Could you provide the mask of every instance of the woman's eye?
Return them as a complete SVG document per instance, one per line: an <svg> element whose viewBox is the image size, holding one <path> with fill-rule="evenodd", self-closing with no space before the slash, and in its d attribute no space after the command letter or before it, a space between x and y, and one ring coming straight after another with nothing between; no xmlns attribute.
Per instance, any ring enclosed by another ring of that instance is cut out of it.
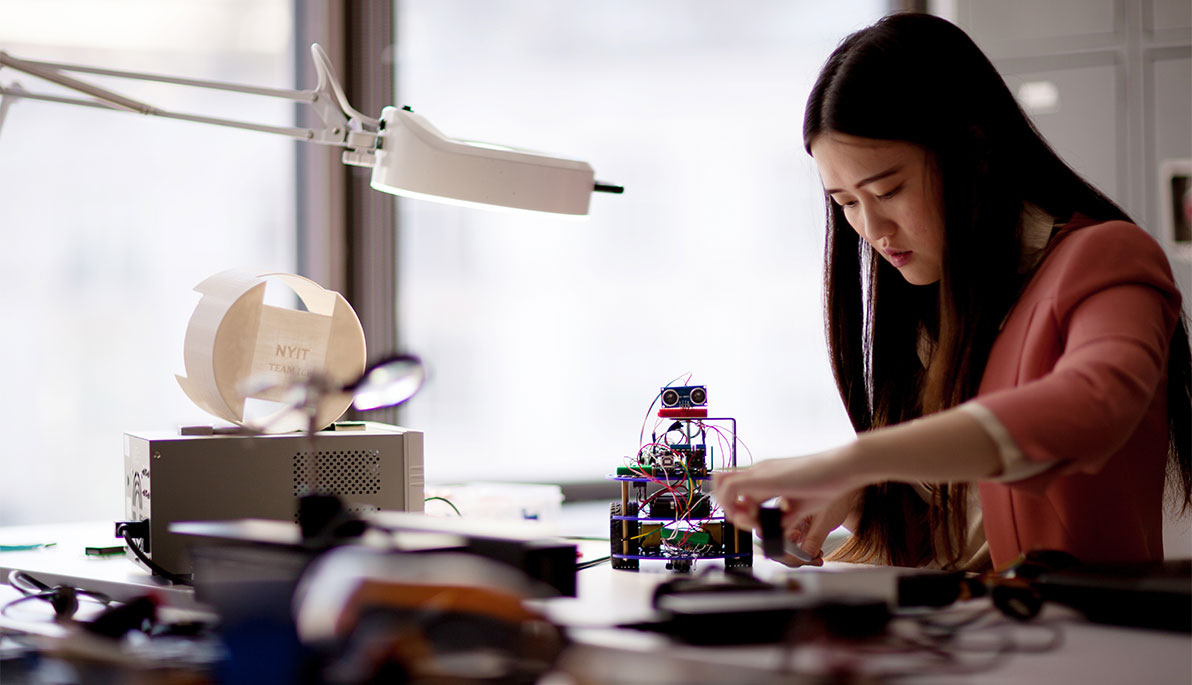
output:
<svg viewBox="0 0 1192 685"><path fill-rule="evenodd" d="M838 205L843 208L852 208L858 203L854 200L850 200L848 201L837 201Z"/></svg>
<svg viewBox="0 0 1192 685"><path fill-rule="evenodd" d="M882 200L887 200L893 198L900 190L900 188L896 188L888 192L877 196Z"/></svg>

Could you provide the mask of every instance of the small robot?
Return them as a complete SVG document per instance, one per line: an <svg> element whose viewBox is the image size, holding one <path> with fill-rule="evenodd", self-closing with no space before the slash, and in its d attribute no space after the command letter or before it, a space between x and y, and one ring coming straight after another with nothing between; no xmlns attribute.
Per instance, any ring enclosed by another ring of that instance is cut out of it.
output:
<svg viewBox="0 0 1192 685"><path fill-rule="evenodd" d="M722 509L711 501L711 481L714 467L731 468L736 466L737 435L735 418L708 418L707 386L682 385L661 387L650 409L661 403L651 438L609 478L620 483L621 499L610 504L610 552L613 569L638 570L642 560L665 560L667 569L689 573L698 559L723 559L726 568L751 567L753 561L751 532L737 530L725 517ZM716 447L729 458L715 465Z"/></svg>

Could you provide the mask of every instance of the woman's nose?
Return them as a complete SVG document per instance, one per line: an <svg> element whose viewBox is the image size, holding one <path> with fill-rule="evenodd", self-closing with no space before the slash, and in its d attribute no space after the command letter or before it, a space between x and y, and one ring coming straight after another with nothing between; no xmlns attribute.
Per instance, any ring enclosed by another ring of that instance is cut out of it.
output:
<svg viewBox="0 0 1192 685"><path fill-rule="evenodd" d="M895 224L877 208L871 205L867 207L862 207L863 235L871 243L877 242L893 233L896 228Z"/></svg>

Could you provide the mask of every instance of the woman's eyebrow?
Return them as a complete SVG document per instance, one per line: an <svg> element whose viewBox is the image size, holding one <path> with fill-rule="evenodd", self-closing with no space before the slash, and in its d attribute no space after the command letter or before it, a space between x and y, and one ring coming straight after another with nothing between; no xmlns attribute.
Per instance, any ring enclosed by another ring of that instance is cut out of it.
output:
<svg viewBox="0 0 1192 685"><path fill-rule="evenodd" d="M859 188L868 184L885 178L901 171L902 165L895 166L866 178L858 182L855 187ZM831 188L824 191L830 195L835 193L844 192L842 189Z"/></svg>

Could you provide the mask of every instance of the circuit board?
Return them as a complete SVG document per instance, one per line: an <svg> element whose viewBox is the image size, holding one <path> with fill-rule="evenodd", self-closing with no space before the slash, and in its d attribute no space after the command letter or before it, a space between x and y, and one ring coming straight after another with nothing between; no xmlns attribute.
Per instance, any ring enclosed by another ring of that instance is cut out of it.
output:
<svg viewBox="0 0 1192 685"><path fill-rule="evenodd" d="M711 497L712 478L716 465L721 469L737 466L736 419L708 417L706 386L666 386L661 388L647 416L661 403L649 441L643 439L638 451L608 477L620 483L621 499L610 503L610 555L614 569L637 570L643 561L662 561L669 570L687 572L701 559L722 559L727 568L752 566L751 532L736 529Z"/></svg>

